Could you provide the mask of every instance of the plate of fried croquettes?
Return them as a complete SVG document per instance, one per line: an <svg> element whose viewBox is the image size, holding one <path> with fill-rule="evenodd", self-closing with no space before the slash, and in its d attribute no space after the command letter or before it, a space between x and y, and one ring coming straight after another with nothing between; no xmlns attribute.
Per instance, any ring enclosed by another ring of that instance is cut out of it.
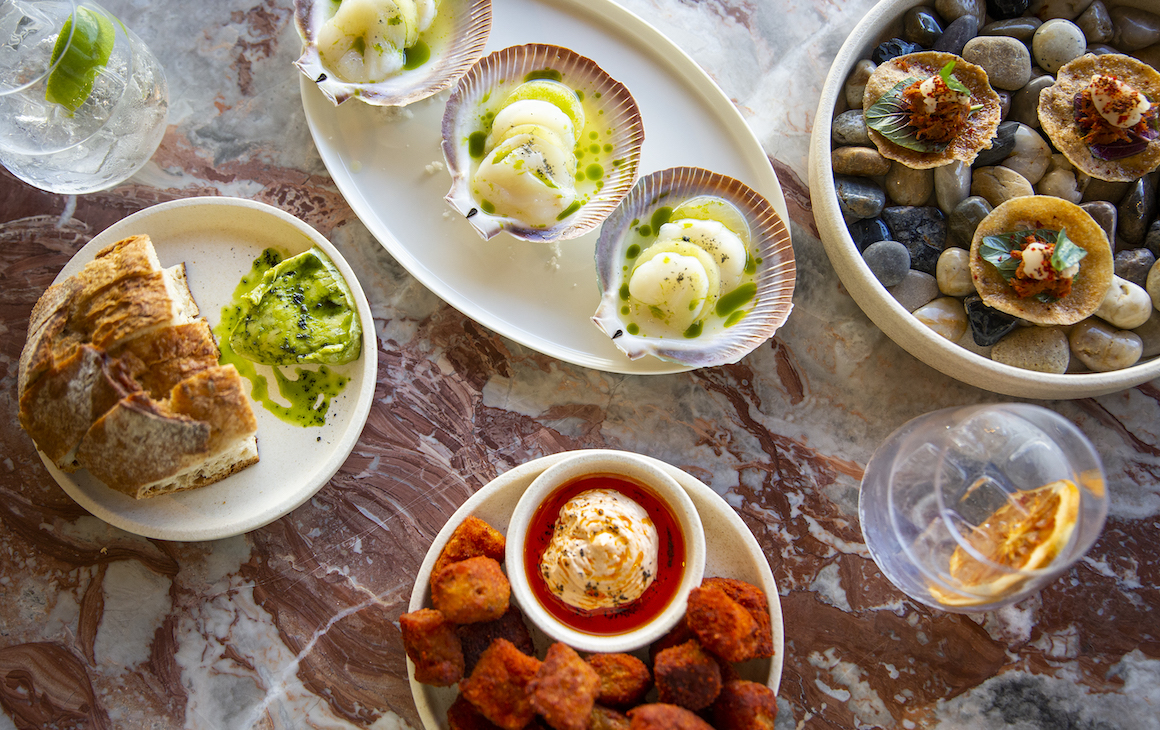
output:
<svg viewBox="0 0 1160 730"><path fill-rule="evenodd" d="M461 506L436 537L421 567L407 612L400 620L414 700L427 730L772 730L777 711L776 697L782 669L784 636L778 592L768 563L755 538L728 503L703 483L675 467L656 461L688 491L704 525L707 547L704 582L689 595L685 619L652 646L632 652L582 655L563 643L555 643L528 621L512 599L503 564L508 521L521 495L539 474L568 454L564 453L533 460L496 478Z"/></svg>

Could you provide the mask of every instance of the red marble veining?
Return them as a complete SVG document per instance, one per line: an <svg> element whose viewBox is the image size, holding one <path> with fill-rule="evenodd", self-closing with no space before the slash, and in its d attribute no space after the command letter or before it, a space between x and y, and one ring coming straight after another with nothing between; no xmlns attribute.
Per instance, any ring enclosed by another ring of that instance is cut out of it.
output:
<svg viewBox="0 0 1160 730"><path fill-rule="evenodd" d="M0 648L0 703L19 730L32 730L52 726L60 728L90 728L94 730L110 730L113 726L106 711L97 702L83 662L66 648L56 644L38 642Z"/></svg>

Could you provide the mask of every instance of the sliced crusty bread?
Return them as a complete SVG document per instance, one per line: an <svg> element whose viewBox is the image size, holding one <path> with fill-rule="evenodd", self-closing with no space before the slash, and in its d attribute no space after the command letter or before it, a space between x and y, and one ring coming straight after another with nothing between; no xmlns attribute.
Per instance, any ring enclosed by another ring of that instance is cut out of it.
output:
<svg viewBox="0 0 1160 730"><path fill-rule="evenodd" d="M183 264L162 270L149 238L137 235L104 248L80 273L48 289L34 308L19 370L20 420L44 454L66 472L83 467L111 487L137 498L210 484L257 462L256 421L235 367L218 365L219 350L189 291Z"/></svg>

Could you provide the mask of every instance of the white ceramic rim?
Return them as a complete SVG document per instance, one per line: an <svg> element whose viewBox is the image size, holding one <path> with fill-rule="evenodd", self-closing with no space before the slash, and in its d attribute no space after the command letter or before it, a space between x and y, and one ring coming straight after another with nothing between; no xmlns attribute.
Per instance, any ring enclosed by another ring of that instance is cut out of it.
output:
<svg viewBox="0 0 1160 730"><path fill-rule="evenodd" d="M645 458L629 452L576 452L557 462L538 476L521 497L513 513L506 544L506 561L512 594L527 618L549 637L582 651L609 653L634 651L662 637L685 615L689 592L702 583L705 563L705 538L701 522L691 498L673 477ZM637 629L617 635L595 635L573 629L552 616L536 597L529 583L524 549L531 520L541 504L561 487L583 477L601 475L621 476L642 484L662 500L681 526L686 548L686 564L680 585L670 602L655 620Z"/></svg>
<svg viewBox="0 0 1160 730"><path fill-rule="evenodd" d="M598 305L597 277L593 266L590 277L565 282L555 279L556 290L503 292L481 302L462 291L432 265L426 251L431 248L431 237L409 242L397 229L384 193L365 183L363 160L342 146L343 129L340 114L309 80L301 78L300 87L305 115L319 154L343 196L372 234L411 275L451 306L482 325L533 350L570 363L602 371L637 375L683 372L693 368L650 357L630 361L590 320ZM545 16L555 17L556 11L584 17L605 31L606 37L628 36L634 49L655 61L655 67L680 82L686 97L667 102L666 109L685 104L706 109L717 122L713 133L731 145L745 169L718 169L690 156L696 148L685 139L680 146L661 147L656 135L652 133L665 117L640 106L646 128L640 174L675 166L700 166L742 180L769 201L783 221L790 221L783 193L767 154L729 97L688 54L642 18L609 0L507 0L493 7L493 27L485 53L504 47L533 41L565 46L593 59L613 77L630 85L632 81L614 59L571 44L567 24L545 29ZM587 287L594 293L591 306L579 311L565 310L569 331L592 328L591 340L587 345L559 338L555 332L507 315L497 302L515 298L523 308L559 308L560 287ZM411 148L412 140L392 136L386 126L373 142L381 147ZM418 186L432 176L420 167L416 170L397 168L393 173ZM596 230L570 243L595 247ZM439 176L440 190L436 198L442 206L447 181ZM539 270L528 270L527 280L541 279ZM496 13L518 14L518 18L501 17ZM435 149L428 161L441 154Z"/></svg>
<svg viewBox="0 0 1160 730"><path fill-rule="evenodd" d="M719 495L703 483L682 470L651 457L642 456L667 472L681 484L693 500L704 520L708 511L728 525L732 538L743 545L757 575L749 581L761 588L768 598L774 644L774 656L769 661L769 670L765 682L776 694L780 685L785 653L784 630L778 589L768 562L757 540L734 509ZM468 516L477 514L510 491L526 489L537 475L553 464L575 452L564 452L536 459L514 468L498 476L465 501L439 531L427 553L416 577L407 610L414 611L430 606L430 574L436 560L456 527ZM425 730L447 730L445 715L436 710L444 710L454 699L457 693L455 687L444 688L425 685L414 680L414 665L408 657L407 666L412 695ZM706 542L706 570L711 571L723 536L719 533L709 533ZM718 577L742 577L735 574Z"/></svg>
<svg viewBox="0 0 1160 730"><path fill-rule="evenodd" d="M979 355L945 339L913 317L870 272L849 233L839 208L831 164L831 133L833 113L849 72L858 60L866 58L891 26L901 24L902 15L910 8L930 4L924 0L883 0L861 20L844 43L833 63L822 90L810 143L809 179L815 222L829 258L842 283L869 318L889 337L916 358L945 374L975 387L1009 396L1049 400L1091 397L1119 391L1160 377L1160 357L1122 370L1102 373L1048 374L1009 366Z"/></svg>
<svg viewBox="0 0 1160 730"><path fill-rule="evenodd" d="M258 443L260 462L207 487L137 500L108 488L83 470L73 474L62 473L42 452L39 456L62 489L91 514L120 529L149 538L177 541L215 540L242 534L274 521L301 505L325 486L349 456L365 425L373 400L377 369L377 341L370 306L355 274L340 252L319 232L293 215L267 204L247 199L211 196L187 198L154 205L130 215L101 232L80 249L58 274L54 283L78 272L103 247L135 233L148 232L151 225L161 226L180 215L199 214L208 232L229 237L228 224L222 224L225 210L271 232L293 229L327 254L345 278L354 297L363 326L363 352L349 374L360 378L343 431L336 433L296 427L290 433L293 442L270 444L262 428L277 419L256 402L251 403L259 424ZM197 300L202 315L215 325L225 301L201 301ZM281 453L296 451L309 461L309 469L284 464L270 452ZM165 241L155 241L163 267L179 263L164 258ZM232 289L249 269L249 264L222 285ZM197 275L190 273L190 288L196 292L201 288ZM246 379L243 386L248 394L251 385ZM335 413L337 398L331 404L331 415Z"/></svg>

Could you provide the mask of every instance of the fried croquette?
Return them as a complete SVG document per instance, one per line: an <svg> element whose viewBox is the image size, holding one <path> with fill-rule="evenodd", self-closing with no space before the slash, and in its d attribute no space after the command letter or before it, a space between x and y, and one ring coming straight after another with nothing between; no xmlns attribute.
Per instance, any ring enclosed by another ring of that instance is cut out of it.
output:
<svg viewBox="0 0 1160 730"><path fill-rule="evenodd" d="M630 706L639 703L652 685L651 675L646 665L640 660L633 656L625 654L594 654L586 660L600 676L600 691L597 699L600 703L616 707Z"/></svg>
<svg viewBox="0 0 1160 730"><path fill-rule="evenodd" d="M535 653L533 641L522 614L513 602L504 614L497 620L456 626L456 632L461 642L464 659L464 672L470 674L479 658L495 639L500 638L508 640L523 653L530 655Z"/></svg>
<svg viewBox="0 0 1160 730"><path fill-rule="evenodd" d="M689 710L674 705L662 703L640 705L626 712L630 720L630 730L713 730L712 726Z"/></svg>
<svg viewBox="0 0 1160 730"><path fill-rule="evenodd" d="M754 658L768 658L773 656L774 650L772 627L768 598L764 592L755 585L736 579L714 577L705 579L701 585L706 586L712 585L721 588L726 594L749 612L757 624L757 648Z"/></svg>
<svg viewBox="0 0 1160 730"><path fill-rule="evenodd" d="M601 685L600 675L571 648L557 641L550 646L536 676L529 684L534 709L554 730L586 730L592 710Z"/></svg>
<svg viewBox="0 0 1160 730"><path fill-rule="evenodd" d="M689 628L685 616L682 616L669 632L651 645L649 651L649 657L650 663L655 664L657 654L663 650L686 642L696 637Z"/></svg>
<svg viewBox="0 0 1160 730"><path fill-rule="evenodd" d="M415 665L415 680L421 683L437 686L451 686L464 676L464 657L459 639L455 632L455 628L440 611L425 608L399 616L405 652Z"/></svg>
<svg viewBox="0 0 1160 730"><path fill-rule="evenodd" d="M626 716L615 710L609 708L596 705L591 712L589 720L588 730L629 730L630 726L630 721Z"/></svg>
<svg viewBox="0 0 1160 730"><path fill-rule="evenodd" d="M506 542L504 536L484 521L470 515L455 529L438 557L432 570L433 575L452 563L475 557L486 556L500 562L504 561Z"/></svg>
<svg viewBox="0 0 1160 730"><path fill-rule="evenodd" d="M491 557L479 556L450 564L432 577L431 586L432 604L454 623L465 624L496 620L502 616L509 606L510 585L498 562Z"/></svg>
<svg viewBox="0 0 1160 730"><path fill-rule="evenodd" d="M714 724L717 730L773 730L777 713L777 702L775 693L766 685L744 680L737 680L726 683L712 708Z"/></svg>
<svg viewBox="0 0 1160 730"><path fill-rule="evenodd" d="M711 585L694 588L689 594L686 617L689 627L706 650L727 662L742 662L754 657L757 650L757 625L750 613L718 586Z"/></svg>
<svg viewBox="0 0 1160 730"><path fill-rule="evenodd" d="M475 708L463 695L459 695L454 702L448 709L447 716L449 730L500 730L497 726L482 715Z"/></svg>
<svg viewBox="0 0 1160 730"><path fill-rule="evenodd" d="M484 717L504 730L521 730L532 721L534 711L528 686L540 668L541 662L536 658L523 654L509 640L497 639L482 655L470 676L459 683L459 691Z"/></svg>
<svg viewBox="0 0 1160 730"><path fill-rule="evenodd" d="M683 644L666 649L658 653L654 667L654 675L660 701L677 705L695 711L703 709L713 703L721 689L721 672L717 661L702 648L695 639Z"/></svg>

